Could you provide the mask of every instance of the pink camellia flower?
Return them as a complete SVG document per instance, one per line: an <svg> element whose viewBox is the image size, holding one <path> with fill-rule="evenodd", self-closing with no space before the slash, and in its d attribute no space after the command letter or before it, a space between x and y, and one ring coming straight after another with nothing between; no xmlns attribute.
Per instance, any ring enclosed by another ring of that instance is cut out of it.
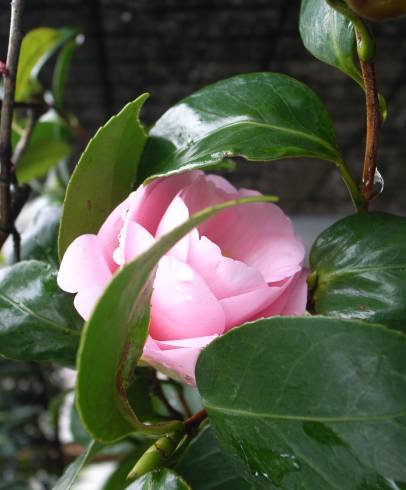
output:
<svg viewBox="0 0 406 490"><path fill-rule="evenodd" d="M200 350L216 337L247 321L278 315L304 314L307 296L306 273L302 266L305 253L303 243L296 237L291 223L278 206L270 203L252 203L224 210L202 224L177 243L159 262L153 288L149 334L143 353L143 360L172 376L191 385L195 385L194 370ZM84 319L88 319L95 304L116 270L146 250L161 237L203 208L229 200L259 194L254 191L243 189L238 190L223 178L215 175L207 175L200 171L190 171L154 181L137 189L111 213L96 235L90 234L79 236L68 248L63 258L58 276L58 284L66 292L77 293L74 301L75 307Z"/></svg>

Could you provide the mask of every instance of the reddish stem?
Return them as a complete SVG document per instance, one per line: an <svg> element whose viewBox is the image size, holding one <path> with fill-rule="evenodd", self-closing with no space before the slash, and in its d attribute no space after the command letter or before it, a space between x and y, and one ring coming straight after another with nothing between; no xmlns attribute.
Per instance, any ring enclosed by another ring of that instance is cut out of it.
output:
<svg viewBox="0 0 406 490"><path fill-rule="evenodd" d="M366 107L366 133L365 152L362 179L360 189L365 201L363 211L367 211L369 203L373 196L374 192L374 180L377 163L377 159L379 143L379 138L381 126L381 119L375 73L373 60L363 62L360 58L360 64L364 83ZM359 41L359 35L357 32L357 38Z"/></svg>
<svg viewBox="0 0 406 490"><path fill-rule="evenodd" d="M185 427L187 432L193 432L207 417L207 412L204 408L186 420L184 422Z"/></svg>

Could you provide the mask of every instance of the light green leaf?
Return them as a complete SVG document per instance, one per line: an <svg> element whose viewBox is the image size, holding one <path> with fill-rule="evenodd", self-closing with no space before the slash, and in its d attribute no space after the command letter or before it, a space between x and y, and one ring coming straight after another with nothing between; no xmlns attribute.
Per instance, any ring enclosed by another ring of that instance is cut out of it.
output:
<svg viewBox="0 0 406 490"><path fill-rule="evenodd" d="M65 86L69 71L73 54L77 47L81 44L83 35L76 34L76 36L68 42L66 44L59 53L55 64L52 82L52 90L55 106L61 109L65 90Z"/></svg>
<svg viewBox="0 0 406 490"><path fill-rule="evenodd" d="M75 362L76 351L78 347L82 322L72 304L71 297L59 289L56 282L56 272L48 264L33 260L20 262L10 267L0 268L0 355L17 360L26 361L52 361L62 365L73 366Z"/></svg>
<svg viewBox="0 0 406 490"><path fill-rule="evenodd" d="M143 476L127 487L127 490L191 490L191 487L178 475L173 471L165 468L161 469L155 470Z"/></svg>
<svg viewBox="0 0 406 490"><path fill-rule="evenodd" d="M53 490L70 490L74 485L78 477L80 472L83 468L95 455L103 447L95 441L92 441L84 452L72 463L68 466L65 472L62 476L57 482L53 488Z"/></svg>
<svg viewBox="0 0 406 490"><path fill-rule="evenodd" d="M180 239L205 220L222 210L233 206L255 202L275 200L266 196L256 196L237 200L229 201L204 209L160 239L145 252L119 270L108 285L84 328L78 358L77 405L87 431L96 439L106 443L116 441L137 430L157 434L161 434L175 430L180 422L176 421L146 425L138 418L135 406L131 406L128 400L127 389L132 380L135 367L141 356L148 331L150 298L155 269L159 261Z"/></svg>
<svg viewBox="0 0 406 490"><path fill-rule="evenodd" d="M310 256L311 269L317 274L317 281L312 296L316 312L330 316L359 319L377 323L406 332L406 218L378 212L372 212L350 216L334 224L319 236L312 248Z"/></svg>
<svg viewBox="0 0 406 490"><path fill-rule="evenodd" d="M320 99L305 85L285 75L273 73L254 73L234 77L206 87L181 101L166 112L153 127L142 157L140 175L143 179L172 174L185 170L211 166L231 157L241 156L252 161L272 160L291 157L314 157L336 162L341 160L330 118Z"/></svg>
<svg viewBox="0 0 406 490"><path fill-rule="evenodd" d="M66 125L55 112L51 110L42 116L36 124L33 132L26 149L17 163L16 174L20 183L28 183L32 180L43 176L53 167L70 156L72 151L70 144L69 145L70 132ZM18 140L16 133L14 131L13 144L15 146Z"/></svg>
<svg viewBox="0 0 406 490"><path fill-rule="evenodd" d="M200 355L196 368L197 384L216 436L224 451L242 464L246 475L259 488L289 490L296 488L307 490L321 489L326 490L389 490L395 488L391 481L406 482L406 365L405 360L406 338L403 334L382 327L361 322L319 317L275 317L242 326L213 341Z"/></svg>
<svg viewBox="0 0 406 490"><path fill-rule="evenodd" d="M130 193L137 173L138 163L145 144L146 135L138 117L140 110L148 95L144 94L125 106L120 113L113 117L101 128L97 132L83 153L78 164L73 173L67 189L60 230L58 247L60 259L69 245L78 235L97 232L110 212Z"/></svg>
<svg viewBox="0 0 406 490"><path fill-rule="evenodd" d="M27 99L31 94L32 90L37 84L37 77L40 71L43 66L60 46L78 32L72 29L54 29L46 27L41 27L28 32L24 37L22 42L17 73L15 100L20 101Z"/></svg>

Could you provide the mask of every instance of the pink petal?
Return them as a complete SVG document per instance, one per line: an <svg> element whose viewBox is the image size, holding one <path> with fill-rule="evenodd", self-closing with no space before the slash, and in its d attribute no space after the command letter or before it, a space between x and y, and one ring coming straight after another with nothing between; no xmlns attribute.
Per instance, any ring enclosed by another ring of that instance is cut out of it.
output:
<svg viewBox="0 0 406 490"><path fill-rule="evenodd" d="M118 235L118 244L115 242L116 247L113 251L113 262L119 266L123 265L126 260L131 260L125 258L129 253L131 256L131 252L125 250L127 246L126 244L127 240L128 230L129 226L131 230L130 236L134 232L134 228L131 224L136 222L136 219L146 194L146 187L142 185L135 191L130 194L127 200L127 208L125 209L121 228ZM131 242L130 249L134 246L134 242L129 235L129 239ZM147 239L145 235L144 233L144 239ZM135 258L135 250L133 255ZM151 186L156 184L152 183ZM141 230L138 230L141 234ZM145 231L149 234L149 232Z"/></svg>
<svg viewBox="0 0 406 490"><path fill-rule="evenodd" d="M252 320L260 312L281 295L283 290L279 287L268 287L236 296L223 299L220 302L224 310L226 319L226 331L247 321Z"/></svg>
<svg viewBox="0 0 406 490"><path fill-rule="evenodd" d="M76 295L74 301L74 305L76 309L79 313L85 320L89 319L94 308L94 307L102 294L106 286L100 286L95 287L86 289L81 289Z"/></svg>
<svg viewBox="0 0 406 490"><path fill-rule="evenodd" d="M81 235L73 241L66 251L61 263L57 279L59 287L65 291L73 293L83 289L98 287L104 287L110 279L112 274L105 260L99 238L95 235Z"/></svg>
<svg viewBox="0 0 406 490"><path fill-rule="evenodd" d="M214 339L217 335L209 336L184 340L177 345L172 342L174 348L169 348L168 342L155 341L149 337L144 347L142 359L159 369L170 376L183 382L196 387L195 376L195 368L197 360L202 349Z"/></svg>
<svg viewBox="0 0 406 490"><path fill-rule="evenodd" d="M218 299L221 299L238 295L263 288L268 288L267 284L259 272L243 263L229 258L222 256L220 248L206 237L195 237L191 240L188 258L188 262L202 277Z"/></svg>
<svg viewBox="0 0 406 490"><path fill-rule="evenodd" d="M163 215L176 195L186 186L187 186L202 174L201 170L185 172L165 178L160 178L155 180L151 183L144 187L145 193L139 206L136 213L129 212L129 219L138 222L154 236L159 223Z"/></svg>
<svg viewBox="0 0 406 490"><path fill-rule="evenodd" d="M157 345L159 345L160 349L163 350L178 348L192 347L201 348L205 347L212 339L219 335L215 335L213 336L209 336L192 338L184 339L172 340L156 341Z"/></svg>
<svg viewBox="0 0 406 490"><path fill-rule="evenodd" d="M235 254L241 253L240 259L261 272L265 280L269 283L277 282L292 275L301 270L305 252L303 243L297 238L293 236L285 236L271 235L267 237L258 238L257 241L251 240L252 249L250 251L247 246L250 239L247 239L245 250L238 251L235 247L230 253Z"/></svg>
<svg viewBox="0 0 406 490"><path fill-rule="evenodd" d="M163 216L158 226L156 233L156 239L171 231L178 226L186 221L189 217L189 212L183 200L177 195L172 201ZM189 246L189 235L186 235L167 253L176 257L186 262Z"/></svg>
<svg viewBox="0 0 406 490"><path fill-rule="evenodd" d="M237 190L229 181L222 177L218 175L213 174L209 174L205 176L207 182L210 182L214 184L218 189L222 189L224 192L232 194L237 193Z"/></svg>
<svg viewBox="0 0 406 490"><path fill-rule="evenodd" d="M209 206L223 202L232 199L234 195L224 190L224 186L217 186L215 180L217 179L209 179L204 174L200 174L192 183L184 187L180 193L180 196L185 203L191 215Z"/></svg>
<svg viewBox="0 0 406 490"><path fill-rule="evenodd" d="M219 334L223 333L225 322L223 309L202 278L187 264L174 257L165 256L160 261L155 279L152 300L150 333L153 338L159 340L174 340Z"/></svg>
<svg viewBox="0 0 406 490"><path fill-rule="evenodd" d="M134 259L152 246L155 242L155 241L151 234L144 228L136 222L128 222L126 229L126 234L124 246L124 262L130 261Z"/></svg>
<svg viewBox="0 0 406 490"><path fill-rule="evenodd" d="M260 271L263 277L267 283L279 281L292 275L300 270L305 253L303 244L293 233L293 229L290 221L277 206L271 203L255 203L240 206L220 213L215 221L210 221L210 226L206 227L204 234L221 248L223 255L239 260ZM243 191L241 195L253 194L251 191Z"/></svg>
<svg viewBox="0 0 406 490"><path fill-rule="evenodd" d="M291 286L290 291L286 291L283 295L287 296L287 300L281 314L286 316L303 315L306 309L307 303L308 290L307 279L309 275L309 269L304 269L297 275L297 279L295 283Z"/></svg>
<svg viewBox="0 0 406 490"><path fill-rule="evenodd" d="M112 273L117 269L117 264L114 262L113 257L114 250L118 247L119 243L118 237L123 226L125 215L129 207L130 200L126 199L113 210L101 227L97 235L99 239L105 260Z"/></svg>
<svg viewBox="0 0 406 490"><path fill-rule="evenodd" d="M280 315L301 315L305 313L307 301L307 285L306 281L308 273L308 270L303 270L285 281L281 288L281 294L272 304L256 315L253 319L264 318Z"/></svg>

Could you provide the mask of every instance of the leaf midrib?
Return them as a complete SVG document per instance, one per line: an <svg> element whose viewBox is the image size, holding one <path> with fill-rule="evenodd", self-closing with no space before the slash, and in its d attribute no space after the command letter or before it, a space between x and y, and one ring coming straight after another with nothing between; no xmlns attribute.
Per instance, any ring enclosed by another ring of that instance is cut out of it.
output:
<svg viewBox="0 0 406 490"><path fill-rule="evenodd" d="M180 154L186 149L195 146L203 140L213 135L226 129L240 125L249 125L273 129L282 132L298 135L307 139L315 142L324 147L334 154L338 156L338 149L323 139L309 132L304 132L290 128L267 123L248 120L243 120L226 124L220 128L215 129L194 140L192 145L184 144L168 155L160 164L164 166L175 157ZM159 137L159 135L150 135L153 136Z"/></svg>
<svg viewBox="0 0 406 490"><path fill-rule="evenodd" d="M50 326L55 329L56 329L73 336L80 336L80 333L75 330L71 330L63 325L58 324L43 316L36 313L32 310L21 303L16 302L9 297L3 293L0 293L0 299L17 309L24 313L28 314L34 318Z"/></svg>
<svg viewBox="0 0 406 490"><path fill-rule="evenodd" d="M240 416L253 418L277 420L294 421L329 422L333 423L354 422L374 422L390 420L406 416L406 412L399 412L391 414L370 416L354 416L342 417L320 416L318 417L286 414L287 415L249 411L240 409L230 408L207 403L206 400L203 400L205 408L209 411L212 411L231 416Z"/></svg>

